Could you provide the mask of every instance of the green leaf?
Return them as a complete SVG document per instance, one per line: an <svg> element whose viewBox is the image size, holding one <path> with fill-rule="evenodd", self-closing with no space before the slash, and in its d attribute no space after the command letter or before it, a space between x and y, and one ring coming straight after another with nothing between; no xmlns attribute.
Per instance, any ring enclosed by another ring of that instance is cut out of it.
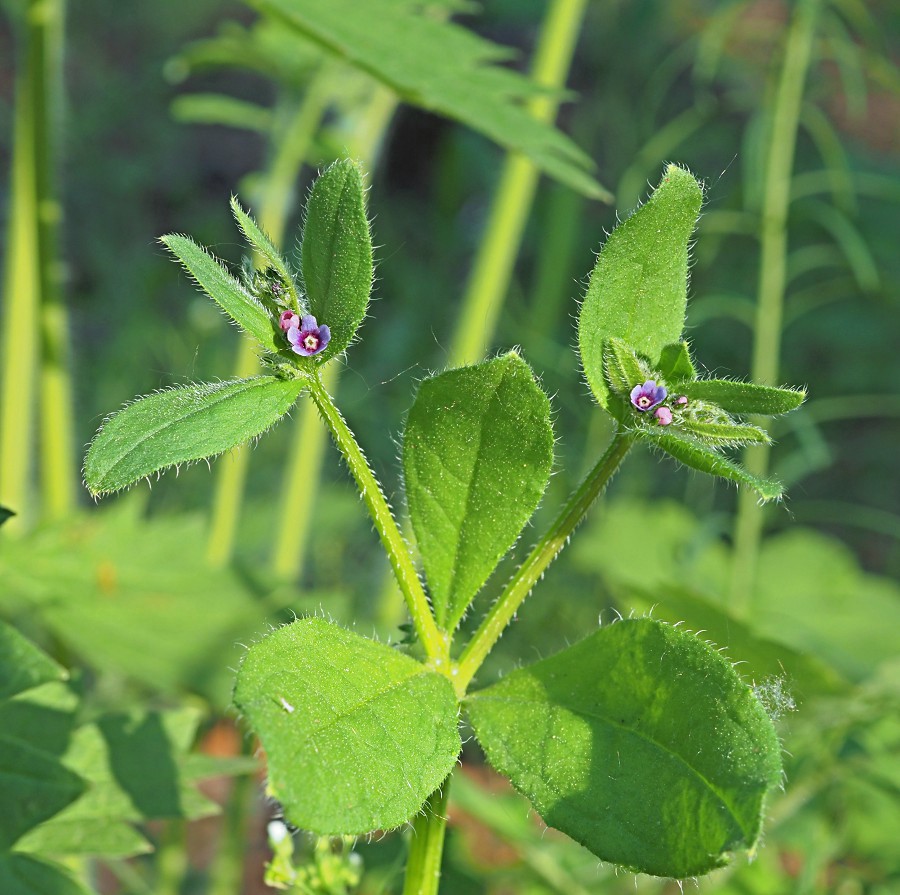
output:
<svg viewBox="0 0 900 895"><path fill-rule="evenodd" d="M693 635L653 620L640 618L611 625L549 659L515 672L467 700L468 715L491 764L510 778L514 786L529 797L546 822L585 845L602 859L648 874L681 878L702 874L726 863L733 851L753 848L758 840L766 795L781 779L780 746L772 724L757 699L723 656Z"/></svg>
<svg viewBox="0 0 900 895"><path fill-rule="evenodd" d="M698 379L693 381L678 383L678 389L689 398L709 401L732 413L774 415L786 413L798 408L806 398L806 392L801 389L786 389L730 380Z"/></svg>
<svg viewBox="0 0 900 895"><path fill-rule="evenodd" d="M642 365L638 357L621 339L611 338L604 343L603 350L604 367L607 385L612 392L626 397L636 385L641 384L646 381L648 372Z"/></svg>
<svg viewBox="0 0 900 895"><path fill-rule="evenodd" d="M3 506L0 506L0 527L8 520L16 515L15 512Z"/></svg>
<svg viewBox="0 0 900 895"><path fill-rule="evenodd" d="M305 618L278 629L250 649L239 670L234 701L262 742L268 759L269 791L280 802L288 822L321 835L359 834L395 827L409 820L453 769L461 747L457 726L458 704L450 681L390 647L369 640L319 618Z"/></svg>
<svg viewBox="0 0 900 895"><path fill-rule="evenodd" d="M5 895L91 895L65 868L53 863L36 859L27 855L13 854L0 854L0 891Z"/></svg>
<svg viewBox="0 0 900 895"><path fill-rule="evenodd" d="M2 735L0 739L0 790L3 794L4 809L0 816L0 850L7 849L30 829L60 811L77 798L84 789L84 784L80 777L65 768L56 756L12 738Z"/></svg>
<svg viewBox="0 0 900 895"><path fill-rule="evenodd" d="M640 429L639 433L645 440L658 447L685 465L703 472L752 488L766 501L780 498L783 492L781 484L777 480L764 479L754 475L739 464L724 457L689 434L658 427L654 429Z"/></svg>
<svg viewBox="0 0 900 895"><path fill-rule="evenodd" d="M535 380L528 365L513 351L503 356L472 366L449 371L422 382L409 415L403 438L403 460L408 508L426 573L438 624L453 631L472 599L516 539L538 505L549 480L554 452L549 401Z"/></svg>
<svg viewBox="0 0 900 895"><path fill-rule="evenodd" d="M771 439L766 431L756 426L748 424L741 424L730 421L721 421L715 422L685 418L678 424L680 429L697 438L700 443L714 449L718 446L738 446L750 444L771 444Z"/></svg>
<svg viewBox="0 0 900 895"><path fill-rule="evenodd" d="M293 301L297 302L297 297L295 280L284 259L269 237L262 230L257 223L240 205L236 197L232 196L230 202L231 209L237 223L252 249L277 273L283 286L287 291Z"/></svg>
<svg viewBox="0 0 900 895"><path fill-rule="evenodd" d="M589 173L594 167L592 160L559 130L532 118L522 101L537 94L539 88L521 74L496 64L509 58L510 50L489 42L454 23L441 21L419 8L420 4L390 0L303 0L248 0L249 4L261 12L281 20L336 57L360 69L395 91L403 101L465 124L509 150L524 154L545 172L586 195L607 200L612 197Z"/></svg>
<svg viewBox="0 0 900 895"><path fill-rule="evenodd" d="M702 198L701 186L688 171L670 164L660 184L645 204L614 230L602 248L592 274L579 318L579 347L587 380L601 406L607 408L609 393L604 374L603 345L610 338L619 338L657 367L664 348L680 338L684 323L687 294L688 264L688 244L698 216Z"/></svg>
<svg viewBox="0 0 900 895"><path fill-rule="evenodd" d="M371 235L366 214L363 178L359 168L352 160L342 160L333 164L315 180L306 206L301 248L303 280L310 311L320 325L328 324L331 334L330 343L317 359L326 360L342 352L350 343L365 316L373 280L373 265Z"/></svg>
<svg viewBox="0 0 900 895"><path fill-rule="evenodd" d="M169 107L174 120L185 123L220 125L250 130L267 136L273 127L273 115L270 109L260 105L217 93L191 93L176 97Z"/></svg>
<svg viewBox="0 0 900 895"><path fill-rule="evenodd" d="M686 342L682 341L664 347L661 353L658 366L664 378L672 380L693 380L696 376L696 372L690 356L689 346Z"/></svg>
<svg viewBox="0 0 900 895"><path fill-rule="evenodd" d="M304 379L282 380L268 375L249 379L197 384L169 389L137 400L107 419L90 445L84 465L85 482L93 496L109 493L129 486L143 478L172 466L215 456L262 434L279 420L293 405L304 387Z"/></svg>
<svg viewBox="0 0 900 895"><path fill-rule="evenodd" d="M246 290L243 285L229 273L222 262L186 236L171 234L160 238L160 242L172 252L208 296L214 300L236 323L260 343L267 351L276 352L283 347L276 339L276 322L263 305Z"/></svg>
<svg viewBox="0 0 900 895"><path fill-rule="evenodd" d="M0 620L0 700L8 698L16 694L48 682L64 680L68 677L67 671L29 641L14 628Z"/></svg>

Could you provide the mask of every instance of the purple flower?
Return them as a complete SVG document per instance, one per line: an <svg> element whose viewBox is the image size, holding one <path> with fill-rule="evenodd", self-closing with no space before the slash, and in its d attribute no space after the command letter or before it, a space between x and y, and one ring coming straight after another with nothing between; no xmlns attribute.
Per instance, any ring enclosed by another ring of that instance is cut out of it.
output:
<svg viewBox="0 0 900 895"><path fill-rule="evenodd" d="M659 425L666 426L671 424L673 419L672 412L667 406L660 406L655 411L655 416Z"/></svg>
<svg viewBox="0 0 900 895"><path fill-rule="evenodd" d="M283 311L279 318L279 326L282 331L286 333L291 327L300 327L301 323L300 317L292 310L288 309L288 310Z"/></svg>
<svg viewBox="0 0 900 895"><path fill-rule="evenodd" d="M642 385L635 386L630 393L631 402L636 409L642 412L652 409L663 402L667 396L667 391L665 387L661 385L658 386L654 380L648 380Z"/></svg>
<svg viewBox="0 0 900 895"><path fill-rule="evenodd" d="M305 315L299 322L299 326L294 325L289 328L286 333L288 340L291 344L293 352L303 356L311 356L319 353L325 349L330 339L330 329L326 324L318 325L315 317L311 315Z"/></svg>

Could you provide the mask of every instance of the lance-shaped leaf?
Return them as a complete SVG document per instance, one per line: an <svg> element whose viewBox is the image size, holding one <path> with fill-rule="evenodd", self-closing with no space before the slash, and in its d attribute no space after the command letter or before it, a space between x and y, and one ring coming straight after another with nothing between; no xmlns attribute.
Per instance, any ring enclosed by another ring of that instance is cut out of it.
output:
<svg viewBox="0 0 900 895"><path fill-rule="evenodd" d="M672 427L666 428L658 427L638 430L641 436L685 465L703 472L752 488L766 501L779 498L783 492L782 485L777 481L756 476L739 464L723 456L688 433L676 430Z"/></svg>
<svg viewBox="0 0 900 895"><path fill-rule="evenodd" d="M267 234L261 229L257 223L241 206L236 197L232 196L230 202L232 213L239 227L253 250L265 261L266 265L276 271L283 287L287 292L293 302L298 302L294 278L284 259Z"/></svg>
<svg viewBox="0 0 900 895"><path fill-rule="evenodd" d="M472 599L513 543L537 506L550 477L553 442L549 402L524 361L512 352L474 366L449 371L422 382L408 417L403 439L403 460L408 508L428 581L438 624L453 631Z"/></svg>
<svg viewBox="0 0 900 895"><path fill-rule="evenodd" d="M373 279L373 262L371 236L366 211L363 179L359 167L349 159L335 163L316 179L306 206L301 248L303 281L310 312L320 325L325 324L330 328L331 338L327 347L318 358L320 362L339 354L349 345L365 316Z"/></svg>
<svg viewBox="0 0 900 895"><path fill-rule="evenodd" d="M28 640L14 628L0 620L0 700L8 698L16 694L48 682L64 680L68 677L66 670Z"/></svg>
<svg viewBox="0 0 900 895"><path fill-rule="evenodd" d="M171 234L160 238L160 242L171 251L193 277L207 295L211 298L243 329L257 340L264 349L275 353L284 346L276 341L276 325L272 317L259 301L246 290L243 285L229 273L222 262L188 237L176 234Z"/></svg>
<svg viewBox="0 0 900 895"><path fill-rule="evenodd" d="M688 244L698 216L702 198L701 186L688 171L670 164L660 184L645 204L614 230L600 252L582 305L579 322L579 347L586 378L601 406L607 408L609 392L604 375L603 345L609 338L619 338L657 367L664 347L679 340L684 325L688 274Z"/></svg>
<svg viewBox="0 0 900 895"><path fill-rule="evenodd" d="M5 895L91 895L91 893L62 866L27 855L15 853L0 854L0 891Z"/></svg>
<svg viewBox="0 0 900 895"><path fill-rule="evenodd" d="M663 347L659 361L659 369L663 376L672 380L693 380L697 375L691 358L688 344L683 341Z"/></svg>
<svg viewBox="0 0 900 895"><path fill-rule="evenodd" d="M697 420L686 418L679 425L679 430L686 432L695 437L703 444L710 448L734 446L741 446L751 444L771 444L771 439L766 431L754 425L739 423L730 420L712 421Z"/></svg>
<svg viewBox="0 0 900 895"><path fill-rule="evenodd" d="M780 746L772 724L755 696L724 657L695 636L654 620L642 619L617 622L550 658L511 673L499 683L468 697L468 715L491 764L531 800L546 822L568 834L603 859L649 874L682 878L704 873L727 862L733 851L753 848L758 840L766 794L781 781Z"/></svg>
<svg viewBox="0 0 900 895"><path fill-rule="evenodd" d="M603 355L606 380L609 390L621 396L627 396L635 385L642 384L648 377L649 371L644 368L636 354L620 339L611 338L603 345Z"/></svg>
<svg viewBox="0 0 900 895"><path fill-rule="evenodd" d="M690 398L708 401L731 413L773 415L783 414L798 408L806 398L806 392L801 389L787 389L730 380L706 379L699 379L692 381L679 383L678 387L681 392Z"/></svg>
<svg viewBox="0 0 900 895"><path fill-rule="evenodd" d="M415 814L454 768L461 746L458 730L458 704L450 680L390 647L371 641L319 618L305 618L278 629L248 650L239 671L233 700L261 741L268 760L268 786L290 823L322 835L360 834L399 826Z"/></svg>
<svg viewBox="0 0 900 895"><path fill-rule="evenodd" d="M304 388L303 379L283 380L267 375L244 380L196 384L170 389L139 399L108 419L93 440L86 456L84 470L85 481L92 494L98 495L122 489L151 474L175 465L215 456L262 434L288 411Z"/></svg>

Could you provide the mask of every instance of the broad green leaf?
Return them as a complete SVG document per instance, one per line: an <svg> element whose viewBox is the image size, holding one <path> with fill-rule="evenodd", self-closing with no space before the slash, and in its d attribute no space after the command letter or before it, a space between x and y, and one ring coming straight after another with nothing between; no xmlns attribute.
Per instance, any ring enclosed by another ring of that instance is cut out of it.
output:
<svg viewBox="0 0 900 895"><path fill-rule="evenodd" d="M373 262L371 236L366 211L363 179L359 168L352 160L342 160L333 164L315 180L306 206L301 248L303 281L310 312L320 325L328 324L331 335L330 343L317 359L325 360L342 352L350 343L365 316L373 280Z"/></svg>
<svg viewBox="0 0 900 895"><path fill-rule="evenodd" d="M515 672L466 700L469 717L491 764L531 800L546 822L581 842L602 859L648 874L683 878L705 873L728 862L732 852L756 847L766 796L781 780L780 743L762 706L725 658L698 637L648 618L614 623L550 658Z"/></svg>
<svg viewBox="0 0 900 895"><path fill-rule="evenodd" d="M690 356L689 346L686 342L682 341L664 347L661 353L659 361L659 370L665 378L673 380L693 380L696 376L696 372Z"/></svg>
<svg viewBox="0 0 900 895"><path fill-rule="evenodd" d="M511 51L491 43L452 22L441 21L422 11L419 4L390 0L303 0L246 0L255 9L279 19L345 63L356 66L395 91L406 102L460 122L489 137L506 149L524 154L542 170L589 197L609 199L611 195L592 178L593 161L557 128L535 121L522 103L540 89L525 77L496 63L507 60Z"/></svg>
<svg viewBox="0 0 900 895"><path fill-rule="evenodd" d="M282 380L268 375L249 379L197 384L169 389L139 399L107 419L90 445L84 465L85 483L94 496L119 490L168 467L215 456L259 436L277 422L293 405L304 387L304 379Z"/></svg>
<svg viewBox="0 0 900 895"><path fill-rule="evenodd" d="M276 352L283 347L280 340L276 341L277 323L262 304L245 289L243 285L229 273L222 262L188 237L176 234L171 234L160 238L160 242L172 252L208 296L214 300L236 323L255 339L267 351Z"/></svg>
<svg viewBox="0 0 900 895"><path fill-rule="evenodd" d="M0 851L7 849L30 829L60 811L77 798L84 789L84 783L81 778L64 767L57 757L4 734L0 736L0 791L3 795L4 810L0 814Z"/></svg>
<svg viewBox="0 0 900 895"><path fill-rule="evenodd" d="M741 465L721 455L689 434L660 427L639 430L639 434L649 443L661 449L685 465L703 472L752 488L766 501L780 498L783 492L781 484L775 480L761 478L752 474Z"/></svg>
<svg viewBox="0 0 900 895"><path fill-rule="evenodd" d="M730 380L698 379L693 381L679 383L678 387L681 392L691 398L709 401L732 413L774 415L786 413L799 407L807 397L803 389L786 389Z"/></svg>
<svg viewBox="0 0 900 895"><path fill-rule="evenodd" d="M250 130L266 135L271 131L273 123L273 115L270 109L255 103L216 93L192 93L176 97L169 108L175 121L187 123L221 125Z"/></svg>
<svg viewBox="0 0 900 895"><path fill-rule="evenodd" d="M723 421L715 422L685 418L679 423L679 427L684 431L697 438L700 443L712 448L719 446L738 446L750 444L771 444L771 439L766 431L754 425Z"/></svg>
<svg viewBox="0 0 900 895"><path fill-rule="evenodd" d="M0 701L18 693L51 681L65 680L68 676L64 668L58 664L11 626L0 620Z"/></svg>
<svg viewBox="0 0 900 895"><path fill-rule="evenodd" d="M232 196L230 202L230 207L238 225L251 247L278 275L284 288L288 291L292 299L296 299L296 287L294 278L284 259L269 237L264 233L257 223L240 205L236 197Z"/></svg>
<svg viewBox="0 0 900 895"><path fill-rule="evenodd" d="M438 623L449 630L454 630L474 596L512 545L538 505L549 480L554 450L549 400L537 384L528 365L513 351L503 356L473 366L451 370L422 382L408 418L403 438L403 460L408 507L427 578Z"/></svg>
<svg viewBox="0 0 900 895"><path fill-rule="evenodd" d="M646 203L613 231L599 253L582 306L579 321L579 347L587 380L601 406L607 408L609 392L604 376L603 347L607 339L618 338L657 366L664 348L680 339L684 323L687 295L689 241L697 219L702 199L702 187L688 171L670 164L661 182Z"/></svg>
<svg viewBox="0 0 900 895"><path fill-rule="evenodd" d="M395 827L409 820L453 769L461 747L457 726L458 704L450 681L390 647L371 641L319 618L305 618L278 629L249 649L239 670L233 701L261 740L268 759L269 792L281 803L285 818L294 825L322 835L360 834Z"/></svg>
<svg viewBox="0 0 900 895"><path fill-rule="evenodd" d="M53 863L41 860L28 855L13 853L0 855L0 891L5 895L91 895L65 868Z"/></svg>

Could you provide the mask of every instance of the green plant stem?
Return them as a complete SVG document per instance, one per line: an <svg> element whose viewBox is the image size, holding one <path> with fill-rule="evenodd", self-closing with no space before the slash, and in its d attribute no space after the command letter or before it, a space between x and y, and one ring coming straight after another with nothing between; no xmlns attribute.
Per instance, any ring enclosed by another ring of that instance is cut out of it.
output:
<svg viewBox="0 0 900 895"><path fill-rule="evenodd" d="M329 95L325 83L327 74L320 74L313 80L303 100L291 118L285 131L272 139L276 149L260 192L259 207L259 224L277 246L282 242L288 216L294 203L296 181L326 107ZM245 446L230 451L218 466L214 492L207 546L207 560L214 568L226 565L232 557L242 508L249 463L249 449ZM235 367L235 377L244 378L258 371L258 361L254 345L247 339L242 339Z"/></svg>
<svg viewBox="0 0 900 895"><path fill-rule="evenodd" d="M761 248L751 378L758 383L778 385L784 300L786 284L788 240L787 229L792 174L805 82L809 64L819 4L818 0L799 0L788 36L773 109L761 211ZM731 587L731 600L734 611L739 615L747 613L754 589L757 561L765 517L752 492L740 491L735 529ZM767 476L770 459L769 446L760 445L745 449L744 463L753 474L763 477Z"/></svg>
<svg viewBox="0 0 900 895"><path fill-rule="evenodd" d="M617 430L606 452L571 496L544 537L540 540L511 579L461 654L453 681L458 693L462 696L483 662L533 587L566 544L570 536L583 519L594 502L604 490L633 444L633 436Z"/></svg>
<svg viewBox="0 0 900 895"><path fill-rule="evenodd" d="M449 675L449 640L437 627L412 558L378 482L356 440L318 376L309 378L309 392L336 444L342 454L359 489L387 554L420 640L434 668Z"/></svg>
<svg viewBox="0 0 900 895"><path fill-rule="evenodd" d="M535 193L539 173L532 161L517 153L509 153L506 157L484 237L463 300L462 309L449 353L450 367L475 363L482 360L491 343ZM534 118L546 123L554 121L560 98L554 91L563 86L567 77L587 0L553 0L542 25L532 68L532 80L549 89L547 93L531 99L527 107Z"/></svg>
<svg viewBox="0 0 900 895"><path fill-rule="evenodd" d="M440 881L442 854L447 822L446 813L450 780L448 776L441 789L432 794L426 802L422 812L414 819L404 882L403 895L437 895Z"/></svg>

